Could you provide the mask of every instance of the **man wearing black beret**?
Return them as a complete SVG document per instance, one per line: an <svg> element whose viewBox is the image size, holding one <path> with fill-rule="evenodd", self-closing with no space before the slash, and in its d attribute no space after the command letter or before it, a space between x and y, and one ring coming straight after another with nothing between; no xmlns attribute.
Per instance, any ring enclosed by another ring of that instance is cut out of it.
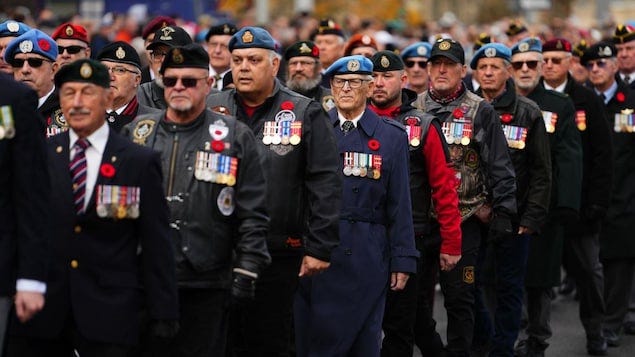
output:
<svg viewBox="0 0 635 357"><path fill-rule="evenodd" d="M319 58L319 49L312 41L301 41L295 43L286 49L284 57L287 64L287 79L286 84L288 88L315 100L322 104L325 111L328 111L334 107L334 100L330 90L320 84L322 82L321 65Z"/></svg>
<svg viewBox="0 0 635 357"><path fill-rule="evenodd" d="M125 357L133 345L137 345L140 328L140 307L142 301L151 320L150 329L154 334L165 336L176 333L178 310L173 248L169 238L168 209L162 187L159 154L136 145L116 134L105 122L105 111L111 104L113 96L107 68L95 60L82 59L63 66L55 75L55 84L59 89L60 105L70 127L68 131L50 138L48 143L49 171L52 188L48 230L52 246L47 283L47 301L42 311L26 324L12 323L9 356L71 356L74 352L83 356Z"/></svg>
<svg viewBox="0 0 635 357"><path fill-rule="evenodd" d="M207 45L207 49L210 59L210 66L213 72L209 75L215 79L213 86L220 91L223 89L223 78L230 70L230 64L231 54L228 49L228 44L231 36L237 32L237 28L234 24L228 23L223 23L223 24L212 26L207 33L205 38Z"/></svg>
<svg viewBox="0 0 635 357"><path fill-rule="evenodd" d="M256 281L270 261L265 241L268 226L265 180L254 135L248 127L233 117L219 114L207 109L205 100L210 91L209 64L208 54L198 43L175 47L169 50L159 72L165 87L165 98L168 108L159 115L141 115L124 129L124 134L136 142L160 152L163 158L164 187L170 207L171 237L176 247L177 275L181 310L180 331L169 348L162 352L166 356L222 356L225 350L229 305L246 302L254 298ZM152 341L146 340L142 345L146 351L153 347Z"/></svg>
<svg viewBox="0 0 635 357"><path fill-rule="evenodd" d="M116 132L120 132L121 128L132 121L138 115L153 113L159 114L160 110L138 103L137 96L137 90L140 84L141 78L140 60L139 56L134 48L125 42L119 41L105 46L98 55L97 58L109 71L111 83L111 88L114 97L112 105L108 110L107 121Z"/></svg>

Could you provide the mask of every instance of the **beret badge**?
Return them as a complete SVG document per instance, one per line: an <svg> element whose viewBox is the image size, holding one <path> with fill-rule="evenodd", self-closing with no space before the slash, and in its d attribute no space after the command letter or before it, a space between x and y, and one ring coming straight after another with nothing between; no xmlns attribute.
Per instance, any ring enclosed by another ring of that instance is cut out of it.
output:
<svg viewBox="0 0 635 357"><path fill-rule="evenodd" d="M117 50L116 49L115 56L120 60L125 58L126 54L125 50L120 46Z"/></svg>
<svg viewBox="0 0 635 357"><path fill-rule="evenodd" d="M67 36L73 36L74 32L73 28L70 25L66 27L65 32Z"/></svg>
<svg viewBox="0 0 635 357"><path fill-rule="evenodd" d="M347 64L347 69L352 72L355 72L359 70L360 68L360 64L358 60L349 60Z"/></svg>
<svg viewBox="0 0 635 357"><path fill-rule="evenodd" d="M87 79L91 77L93 73L92 67L87 63L83 63L80 69L80 76L85 79Z"/></svg>
<svg viewBox="0 0 635 357"><path fill-rule="evenodd" d="M529 50L529 43L525 42L520 44L519 44L518 48L520 52L525 52Z"/></svg>
<svg viewBox="0 0 635 357"><path fill-rule="evenodd" d="M184 62L184 58L180 50L179 49L175 49L172 54L172 59L175 64L181 64Z"/></svg>
<svg viewBox="0 0 635 357"><path fill-rule="evenodd" d="M427 48L424 46L419 46L416 51L418 55L422 56L426 56L427 54Z"/></svg>
<svg viewBox="0 0 635 357"><path fill-rule="evenodd" d="M450 49L451 47L451 46L450 42L446 41L444 41L440 43L438 47L439 49L445 51Z"/></svg>
<svg viewBox="0 0 635 357"><path fill-rule="evenodd" d="M384 68L388 68L390 66L390 62L388 58L386 56L382 56L380 60L380 65Z"/></svg>
<svg viewBox="0 0 635 357"><path fill-rule="evenodd" d="M254 39L254 37L250 30L248 30L244 32L241 38L242 42L245 43L252 43Z"/></svg>
<svg viewBox="0 0 635 357"><path fill-rule="evenodd" d="M232 31L231 30L229 26L227 25L229 24L224 24L223 28L222 32L223 30L223 33L228 34Z"/></svg>
<svg viewBox="0 0 635 357"><path fill-rule="evenodd" d="M26 41L22 41L19 45L19 48L22 53L28 53L32 52L33 48L33 44L32 41L28 40L24 40Z"/></svg>
<svg viewBox="0 0 635 357"><path fill-rule="evenodd" d="M486 49L485 49L484 53L486 57L495 57L497 53L495 48L488 48Z"/></svg>
<svg viewBox="0 0 635 357"><path fill-rule="evenodd" d="M19 31L19 24L16 22L11 22L7 23L7 28L10 32L14 33Z"/></svg>
<svg viewBox="0 0 635 357"><path fill-rule="evenodd" d="M612 55L612 51L610 47L608 46L604 47L599 47L599 53L598 51L599 56L604 57L611 57Z"/></svg>
<svg viewBox="0 0 635 357"><path fill-rule="evenodd" d="M308 54L312 53L312 49L310 48L309 47L306 43L302 43L302 44L299 49L299 52L303 54Z"/></svg>
<svg viewBox="0 0 635 357"><path fill-rule="evenodd" d="M176 32L173 28L168 26L169 27L165 27L161 28L162 34L159 39L163 41L168 41L173 40L172 36L170 35L175 32Z"/></svg>

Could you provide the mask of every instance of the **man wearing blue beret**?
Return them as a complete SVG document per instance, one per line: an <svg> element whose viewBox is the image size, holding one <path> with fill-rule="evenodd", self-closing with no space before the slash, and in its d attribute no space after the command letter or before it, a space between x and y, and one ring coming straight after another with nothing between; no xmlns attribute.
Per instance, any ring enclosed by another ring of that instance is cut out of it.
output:
<svg viewBox="0 0 635 357"><path fill-rule="evenodd" d="M332 252L332 266L322 274L301 279L294 306L297 352L298 356L380 356L382 319L388 289L399 291L405 288L409 275L416 272L416 264L419 254L415 247L409 184L407 135L403 127L395 121L379 117L366 106L373 89L373 63L367 58L359 55L344 57L334 62L324 74L330 79L336 107L329 112L330 124L338 143L340 175L343 179L342 204L339 214L340 245Z"/></svg>
<svg viewBox="0 0 635 357"><path fill-rule="evenodd" d="M418 95L428 89L428 79L427 66L432 46L429 42L418 42L408 46L401 51L401 57L404 63L407 76L406 88L415 91Z"/></svg>
<svg viewBox="0 0 635 357"><path fill-rule="evenodd" d="M516 174L518 220L513 221L516 233L497 240L488 240L479 253L477 283L475 306L475 335L473 345L477 348L489 348L491 356L512 356L515 342L519 333L527 256L531 236L539 232L546 220L551 188L551 158L549 150L549 143L540 109L534 102L517 94L511 75L511 50L501 43L490 43L482 46L475 54L471 62L474 75L481 85L476 93L494 106L499 117ZM489 316L493 316L495 321L490 321Z"/></svg>
<svg viewBox="0 0 635 357"><path fill-rule="evenodd" d="M543 70L542 44L538 38L528 37L515 44L512 48L512 72L517 93L534 101L540 108L549 139L552 164L552 182L548 215L539 238L530 241L525 280L528 325L516 348L516 353L521 356L530 355L542 355L548 346L547 340L552 334L549 321L552 287L560 285L560 271L562 256L563 238L560 232L560 225L573 224L577 218L580 205L582 174L582 149L580 135L575 125L573 103L567 95L546 89L540 81Z"/></svg>
<svg viewBox="0 0 635 357"><path fill-rule="evenodd" d="M234 352L243 352L250 356L267 355L283 355L288 353L293 297L299 279L322 272L329 267L332 251L339 241L338 232L341 179L338 173L338 153L334 137L326 114L319 103L292 91L283 86L276 77L280 63L276 42L266 30L258 27L245 27L232 36L228 46L232 54L231 71L236 88L208 96L207 107L233 115L250 127L260 142L258 149L265 172L267 184L267 207L270 218L267 244L273 263L259 277L254 302L237 310L232 317L233 336L243 333L242 342L234 344Z"/></svg>
<svg viewBox="0 0 635 357"><path fill-rule="evenodd" d="M14 38L19 36L31 29L24 23L12 20L8 20L0 24L0 71L13 75L13 68L4 59L4 54L7 46Z"/></svg>

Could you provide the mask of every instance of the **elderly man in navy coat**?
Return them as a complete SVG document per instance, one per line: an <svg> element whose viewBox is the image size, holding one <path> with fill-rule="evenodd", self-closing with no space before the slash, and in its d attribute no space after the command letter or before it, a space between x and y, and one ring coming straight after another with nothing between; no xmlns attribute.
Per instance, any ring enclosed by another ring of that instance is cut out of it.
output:
<svg viewBox="0 0 635 357"><path fill-rule="evenodd" d="M343 176L343 193L340 214L340 245L333 251L331 265L323 274L302 278L296 295L295 310L297 356L380 356L381 328L387 289L403 290L410 274L415 272L418 252L415 248L409 191L408 144L405 130L400 124L379 117L366 107L366 100L372 92L372 61L362 56L348 56L338 60L325 72L330 79L336 106L329 114L338 145Z"/></svg>
<svg viewBox="0 0 635 357"><path fill-rule="evenodd" d="M82 59L62 67L54 78L60 94L60 104L71 129L49 139L49 172L52 184L49 231L51 235L51 256L47 284L46 303L42 311L26 324L14 323L10 326L9 356L70 356L74 351L82 356L124 357L138 340L140 310L143 306L152 322L150 328L155 334L167 337L175 333L178 313L174 255L168 236L168 210L163 191L159 154L130 142L110 129L105 120L105 110L111 103L113 97L107 68L97 61Z"/></svg>

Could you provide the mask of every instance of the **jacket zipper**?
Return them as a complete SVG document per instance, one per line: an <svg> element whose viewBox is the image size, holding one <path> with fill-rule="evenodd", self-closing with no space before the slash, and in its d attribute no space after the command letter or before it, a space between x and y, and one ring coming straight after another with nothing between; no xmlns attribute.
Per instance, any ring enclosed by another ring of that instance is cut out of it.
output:
<svg viewBox="0 0 635 357"><path fill-rule="evenodd" d="M173 144L170 159L170 167L169 171L168 182L167 197L171 197L173 189L174 183L174 178L176 162L176 158L178 149L179 137L178 133L175 133L173 141Z"/></svg>

